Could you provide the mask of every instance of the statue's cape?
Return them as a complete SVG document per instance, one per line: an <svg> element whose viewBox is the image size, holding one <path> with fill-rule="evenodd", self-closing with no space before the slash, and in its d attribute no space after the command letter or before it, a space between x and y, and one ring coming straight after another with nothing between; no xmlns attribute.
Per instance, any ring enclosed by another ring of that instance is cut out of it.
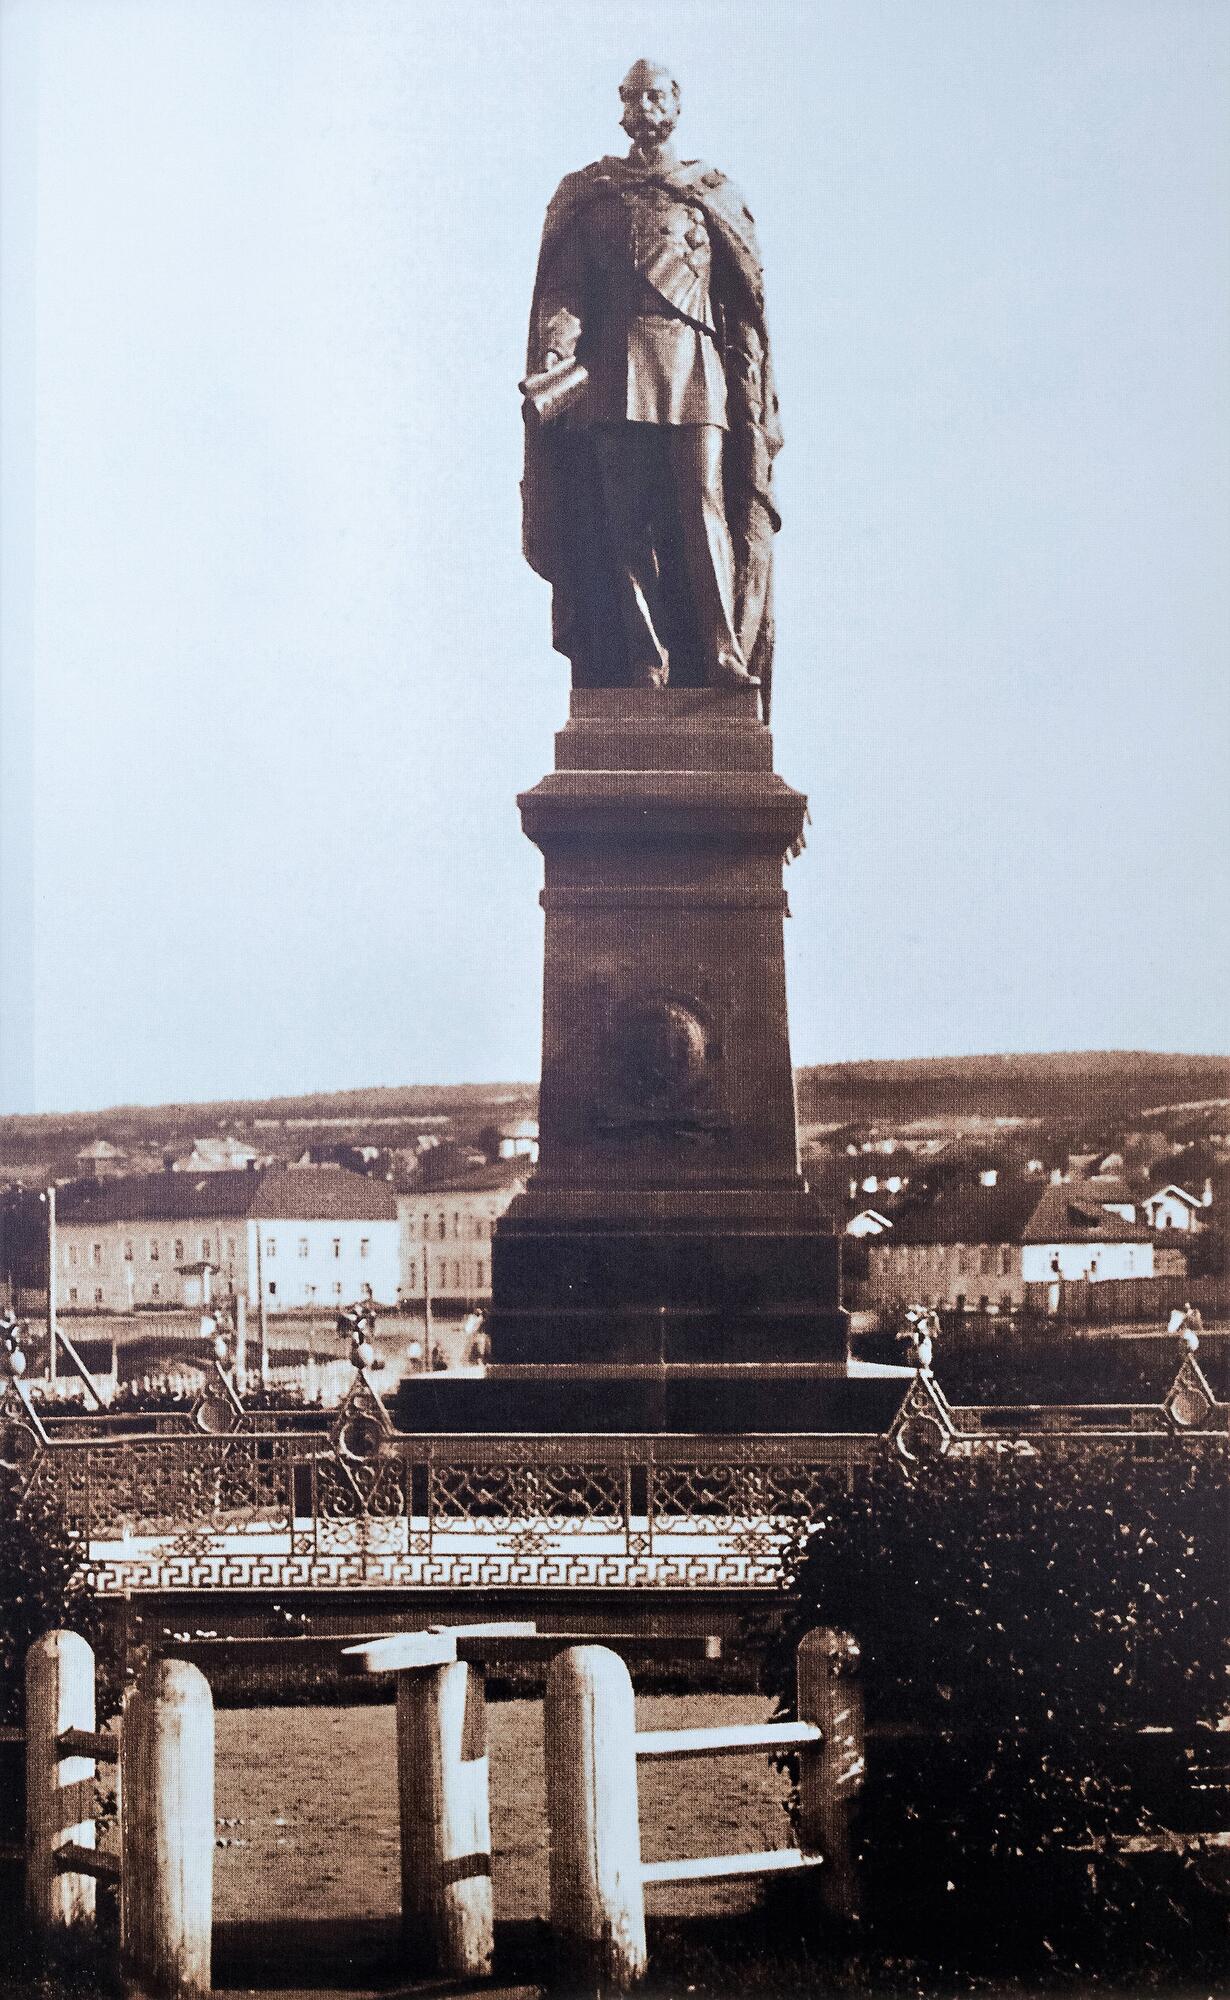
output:
<svg viewBox="0 0 1230 2000"><path fill-rule="evenodd" d="M719 171L698 160L680 161L653 171L632 165L624 156L610 155L564 177L550 203L544 224L539 275L559 236L587 204L612 191L648 183L682 193L703 209L733 257L757 313L763 318L764 302L763 273L752 216L734 184Z"/></svg>
<svg viewBox="0 0 1230 2000"><path fill-rule="evenodd" d="M719 171L698 160L680 161L652 171L633 165L623 156L609 155L563 178L546 213L531 310L527 376L538 364L540 304L556 250L590 202L645 184L666 188L703 209L716 245L710 285L728 384L727 495L737 563L749 603L760 600L761 614L751 613L760 635L752 641L766 682L771 659L772 625L769 581L771 537L780 524L772 492L772 464L782 440L764 309L763 270L752 216L735 185ZM556 587L556 645L569 651L568 524L560 518L552 459L567 447L567 433L527 421L523 510L524 550L532 568Z"/></svg>

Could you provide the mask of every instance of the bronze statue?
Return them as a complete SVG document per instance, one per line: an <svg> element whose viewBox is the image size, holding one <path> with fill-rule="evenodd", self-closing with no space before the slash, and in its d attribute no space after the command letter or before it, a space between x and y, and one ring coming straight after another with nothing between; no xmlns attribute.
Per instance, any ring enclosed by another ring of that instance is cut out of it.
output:
<svg viewBox="0 0 1230 2000"><path fill-rule="evenodd" d="M779 521L771 491L772 463L781 440L763 307L762 271L751 214L728 179L699 161L680 160L671 141L680 103L678 84L664 64L638 60L619 87L631 149L565 176L547 211L532 308L526 380L526 459L523 491L525 552L533 568L553 586L553 644L571 660L574 687L760 686L767 716L772 651L771 548Z"/></svg>

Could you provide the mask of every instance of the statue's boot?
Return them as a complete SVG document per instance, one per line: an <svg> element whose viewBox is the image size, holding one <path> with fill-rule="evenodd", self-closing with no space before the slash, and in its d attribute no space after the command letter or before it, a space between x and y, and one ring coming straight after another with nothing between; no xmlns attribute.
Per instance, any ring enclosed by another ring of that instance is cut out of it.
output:
<svg viewBox="0 0 1230 2000"><path fill-rule="evenodd" d="M743 663L727 654L722 654L709 668L706 681L710 687L730 689L753 687L760 687L760 678L750 673Z"/></svg>

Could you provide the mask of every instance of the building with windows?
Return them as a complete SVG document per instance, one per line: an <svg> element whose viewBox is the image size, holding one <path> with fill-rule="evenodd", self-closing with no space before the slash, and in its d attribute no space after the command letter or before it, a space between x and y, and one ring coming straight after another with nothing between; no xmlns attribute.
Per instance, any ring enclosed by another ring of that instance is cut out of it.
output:
<svg viewBox="0 0 1230 2000"><path fill-rule="evenodd" d="M1036 1180L994 1175L970 1185L947 1186L932 1198L905 1206L892 1219L892 1227L866 1239L868 1265L863 1297L866 1304L893 1306L916 1302L935 1309L1014 1310L1025 1300L1021 1238L1039 1197Z"/></svg>
<svg viewBox="0 0 1230 2000"><path fill-rule="evenodd" d="M1090 1179L1048 1185L1025 1228L1022 1253L1024 1279L1031 1284L1084 1280L1089 1282L1185 1275L1187 1263L1182 1251L1160 1243L1147 1217L1137 1217L1134 1203L1121 1200L1122 1185Z"/></svg>
<svg viewBox="0 0 1230 2000"><path fill-rule="evenodd" d="M491 1298L491 1246L496 1223L526 1183L529 1162L522 1157L497 1161L450 1177L448 1186L426 1187L417 1182L408 1183L396 1196L400 1236L400 1280L402 1297L420 1301L428 1290L433 1302L447 1308L485 1305Z"/></svg>
<svg viewBox="0 0 1230 2000"><path fill-rule="evenodd" d="M233 1292L255 1309L262 1300L269 1311L338 1306L354 1302L368 1285L378 1304L394 1304L398 1293L398 1208L389 1183L336 1168L319 1167L240 1171L176 1172L70 1184L60 1190L57 1206L57 1290L60 1309L122 1311L198 1304L202 1299L204 1267L210 1267L214 1297Z"/></svg>

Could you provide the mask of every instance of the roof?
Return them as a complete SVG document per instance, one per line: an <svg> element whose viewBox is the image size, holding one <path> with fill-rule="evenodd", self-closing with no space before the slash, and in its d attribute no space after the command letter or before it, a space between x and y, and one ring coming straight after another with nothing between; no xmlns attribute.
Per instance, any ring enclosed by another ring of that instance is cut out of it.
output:
<svg viewBox="0 0 1230 2000"><path fill-rule="evenodd" d="M1168 1184L1143 1197L1144 1201L1151 1203L1158 1201L1168 1196L1174 1197L1194 1210L1200 1209L1205 1205L1200 1197L1193 1195L1176 1184Z"/></svg>
<svg viewBox="0 0 1230 2000"><path fill-rule="evenodd" d="M401 1179L397 1184L399 1193L414 1200L437 1201L455 1194L498 1192L525 1185L528 1172L528 1165L525 1156L499 1159L481 1166L459 1168L438 1178L423 1174Z"/></svg>
<svg viewBox="0 0 1230 2000"><path fill-rule="evenodd" d="M1039 1198L1036 1180L1010 1177L987 1187L978 1182L946 1185L931 1199L905 1204L894 1219L893 1242L920 1244L985 1244L1019 1243Z"/></svg>
<svg viewBox="0 0 1230 2000"><path fill-rule="evenodd" d="M1101 1188L1088 1181L1047 1185L1024 1231L1024 1241L1029 1243L1152 1242L1155 1234L1145 1223L1128 1223L1122 1216L1103 1206L1104 1198L1117 1199L1122 1197L1113 1191L1105 1198Z"/></svg>
<svg viewBox="0 0 1230 2000"><path fill-rule="evenodd" d="M100 1160L111 1160L124 1159L126 1156L123 1151L104 1139L96 1139L79 1149L75 1156L79 1160L95 1159Z"/></svg>
<svg viewBox="0 0 1230 2000"><path fill-rule="evenodd" d="M191 1154L175 1161L175 1171L181 1172L207 1166L219 1170L242 1165L249 1160L255 1160L258 1156L256 1149L233 1137L194 1138Z"/></svg>
<svg viewBox="0 0 1230 2000"><path fill-rule="evenodd" d="M250 1216L271 1220L396 1220L396 1203L388 1183L338 1168L293 1168L289 1169L174 1172L68 1184L58 1191L57 1219L64 1224L231 1218L241 1220Z"/></svg>

